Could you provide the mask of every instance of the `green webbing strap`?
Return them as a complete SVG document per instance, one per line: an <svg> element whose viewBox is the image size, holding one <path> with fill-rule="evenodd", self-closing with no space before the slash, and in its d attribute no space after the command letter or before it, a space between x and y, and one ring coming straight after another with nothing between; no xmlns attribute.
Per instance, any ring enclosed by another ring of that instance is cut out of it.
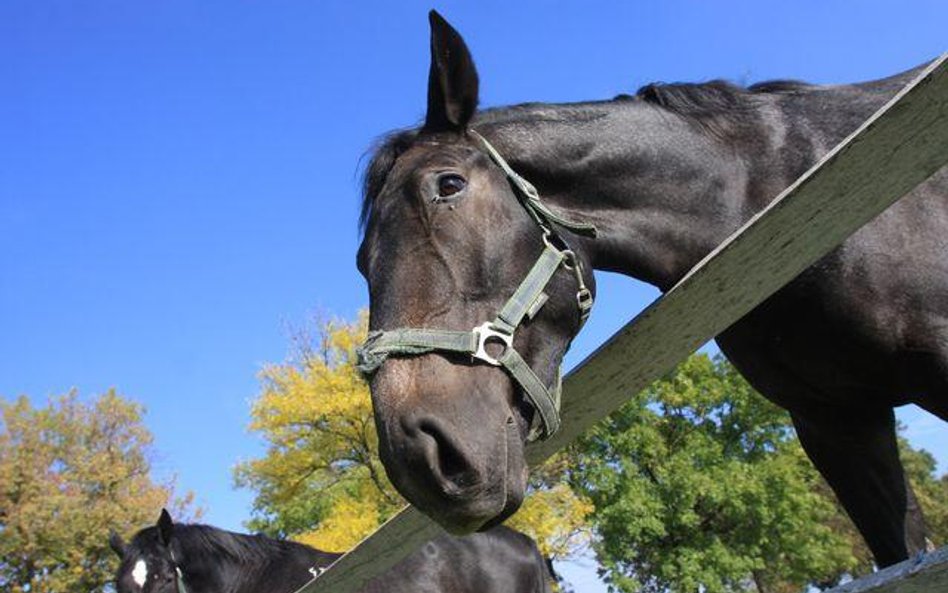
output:
<svg viewBox="0 0 948 593"><path fill-rule="evenodd" d="M498 360L522 388L536 410L540 423L535 422L528 439L532 441L538 438L542 440L551 436L558 430L560 422L559 415L561 384L558 372L551 393L514 348L509 348Z"/></svg>
<svg viewBox="0 0 948 593"><path fill-rule="evenodd" d="M576 233L595 238L597 232L596 227L592 224L573 221L554 213L551 209L542 202L536 188L529 182L512 169L506 161L499 153L486 139L473 129L468 129L469 134L480 143L483 149L505 173L508 177L520 191L521 202L541 227L549 228L551 221Z"/></svg>
<svg viewBox="0 0 948 593"><path fill-rule="evenodd" d="M565 256L563 252L547 244L536 262L520 285L498 314L493 324L496 328L511 334L520 324L523 318L531 309L553 276L564 260Z"/></svg>
<svg viewBox="0 0 948 593"><path fill-rule="evenodd" d="M394 330L370 332L366 342L358 350L358 370L364 374L372 374L391 355L417 355L439 350L473 354L477 348L477 337L473 332L420 328L400 328Z"/></svg>
<svg viewBox="0 0 948 593"><path fill-rule="evenodd" d="M173 551L169 548L169 552L172 563L175 569L176 575L176 583L177 593L189 593L183 579L183 573L180 568L177 562Z"/></svg>

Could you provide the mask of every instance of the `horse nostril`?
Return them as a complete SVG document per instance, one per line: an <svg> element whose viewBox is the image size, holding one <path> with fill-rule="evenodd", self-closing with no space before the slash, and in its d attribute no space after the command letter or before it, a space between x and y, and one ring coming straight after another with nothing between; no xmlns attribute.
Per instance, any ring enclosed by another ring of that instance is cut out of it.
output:
<svg viewBox="0 0 948 593"><path fill-rule="evenodd" d="M445 429L434 418L422 418L417 426L420 433L430 438L430 444L434 447L433 456L428 458L429 464L436 464L436 467L431 467L445 491L462 489L477 484L478 478L476 470Z"/></svg>

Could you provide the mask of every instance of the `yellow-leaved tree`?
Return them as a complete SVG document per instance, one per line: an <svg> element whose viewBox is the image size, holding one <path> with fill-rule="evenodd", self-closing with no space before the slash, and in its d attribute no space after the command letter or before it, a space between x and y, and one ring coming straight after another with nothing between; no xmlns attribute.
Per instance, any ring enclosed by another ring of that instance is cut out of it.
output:
<svg viewBox="0 0 948 593"><path fill-rule="evenodd" d="M247 527L275 536L289 537L327 551L346 551L407 504L388 481L378 457L378 444L368 387L355 368L355 350L366 335L366 315L353 322L319 322L315 336L297 338L291 357L284 363L268 365L260 373L262 388L252 407L250 429L260 434L269 445L264 457L240 463L234 470L237 485L255 490L254 516ZM506 523L535 538L544 554L558 559L569 555L588 539L586 516L592 511L590 503L576 495L561 477L569 467L565 457L556 459L538 473L523 509Z"/></svg>
<svg viewBox="0 0 948 593"><path fill-rule="evenodd" d="M71 591L94 593L107 591L118 562L108 543L111 530L126 536L154 522L161 507L168 506L179 516L190 518L200 514L192 508L193 494L175 499L173 481L155 482L149 474L152 436L142 422L142 407L112 390L84 402L74 391L52 399L43 407L36 406L25 395L9 401L0 397L0 591L7 593L47 593Z"/></svg>

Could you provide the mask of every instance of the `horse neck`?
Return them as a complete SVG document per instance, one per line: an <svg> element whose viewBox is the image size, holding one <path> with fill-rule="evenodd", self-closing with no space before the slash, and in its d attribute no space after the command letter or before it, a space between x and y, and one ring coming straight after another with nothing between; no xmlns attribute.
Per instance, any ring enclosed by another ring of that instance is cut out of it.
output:
<svg viewBox="0 0 948 593"><path fill-rule="evenodd" d="M337 555L324 553L304 545L235 533L202 526L188 526L194 530L203 530L204 537L183 537L177 540L183 569L190 576L192 593L291 593L311 578L309 568L328 566ZM215 542L215 537L229 540L230 544L221 545Z"/></svg>
<svg viewBox="0 0 948 593"><path fill-rule="evenodd" d="M537 104L487 111L476 124L523 175L537 186L543 198L573 218L594 223L600 232L595 241L577 237L570 242L595 268L624 273L667 290L702 258L771 201L781 191L877 109L912 76L910 72L881 82L835 87L795 86L793 92L742 92L738 111L694 118L639 99L559 105Z"/></svg>

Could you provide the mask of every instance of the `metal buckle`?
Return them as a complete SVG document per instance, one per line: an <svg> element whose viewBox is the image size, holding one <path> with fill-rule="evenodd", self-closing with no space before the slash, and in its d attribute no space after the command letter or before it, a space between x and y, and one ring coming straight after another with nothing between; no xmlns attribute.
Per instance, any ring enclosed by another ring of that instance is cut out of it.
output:
<svg viewBox="0 0 948 593"><path fill-rule="evenodd" d="M593 299L590 289L583 287L577 292L576 296L578 305L581 310L585 310L591 308Z"/></svg>
<svg viewBox="0 0 948 593"><path fill-rule="evenodd" d="M492 325L492 322L485 322L479 326L473 328L472 333L477 337L477 346L476 351L471 355L475 358L494 366L501 366L500 361L487 353L485 347L488 340L493 339L498 339L503 343L505 352L512 347L513 335L499 331Z"/></svg>
<svg viewBox="0 0 948 593"><path fill-rule="evenodd" d="M583 285L576 294L576 298L579 310L580 318L580 326L584 325L590 315L594 302L593 297L590 290L589 290Z"/></svg>

